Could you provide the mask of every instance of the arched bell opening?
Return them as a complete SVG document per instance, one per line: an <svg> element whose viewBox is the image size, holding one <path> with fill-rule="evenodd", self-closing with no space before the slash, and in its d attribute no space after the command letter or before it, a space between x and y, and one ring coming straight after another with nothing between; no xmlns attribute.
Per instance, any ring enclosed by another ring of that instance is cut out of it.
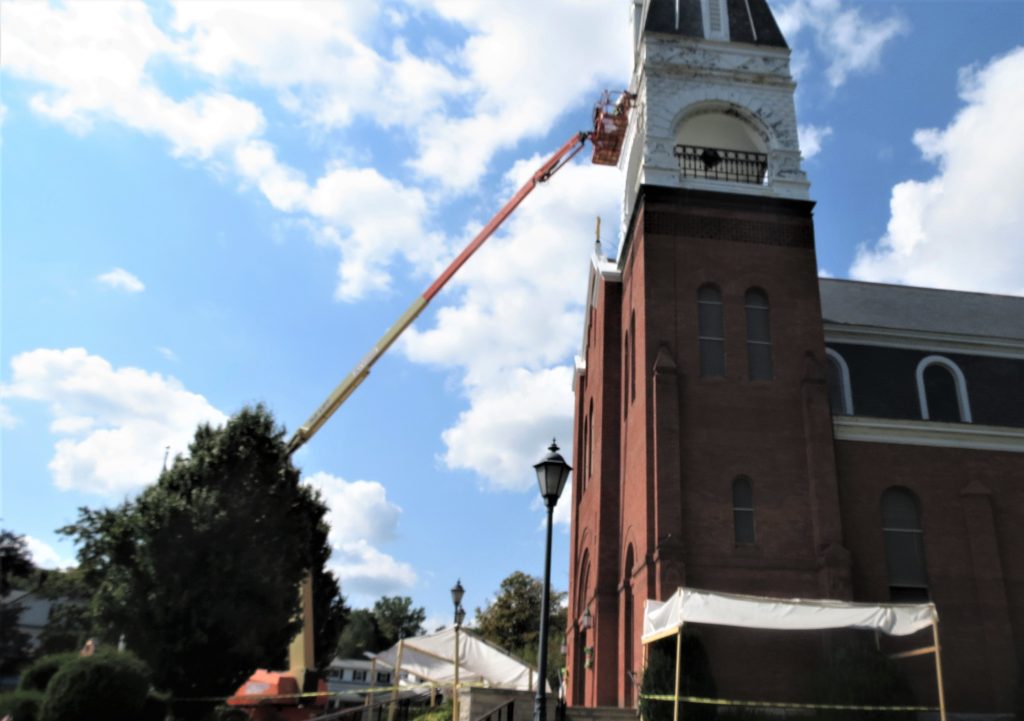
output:
<svg viewBox="0 0 1024 721"><path fill-rule="evenodd" d="M766 183L771 136L734 107L715 105L691 111L678 124L675 136L674 155L679 158L681 177L745 183L762 184Z"/></svg>

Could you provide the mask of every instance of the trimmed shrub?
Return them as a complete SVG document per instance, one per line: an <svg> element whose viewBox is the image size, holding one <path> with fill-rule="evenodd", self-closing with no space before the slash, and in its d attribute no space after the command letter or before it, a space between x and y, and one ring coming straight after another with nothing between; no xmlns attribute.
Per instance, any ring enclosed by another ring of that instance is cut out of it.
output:
<svg viewBox="0 0 1024 721"><path fill-rule="evenodd" d="M133 655L126 653L100 653L93 656L77 658L63 666L51 679L39 714L39 721L138 721L142 714L149 688L149 673L147 667Z"/></svg>
<svg viewBox="0 0 1024 721"><path fill-rule="evenodd" d="M37 721L38 713L43 697L42 692L35 690L18 690L0 695L0 718L10 715L16 721Z"/></svg>
<svg viewBox="0 0 1024 721"><path fill-rule="evenodd" d="M43 656L31 663L23 672L20 679L18 689L23 690L45 691L50 680L63 666L79 657L76 652L70 652L47 655Z"/></svg>
<svg viewBox="0 0 1024 721"><path fill-rule="evenodd" d="M675 658L676 642L674 638L666 638L651 645L648 654L648 662L642 677L639 710L644 721L671 721L673 717L673 705L671 701L659 701L642 698L648 695L673 695L675 685ZM692 631L683 631L680 696L716 697L717 692L705 648L698 634ZM689 721L714 721L717 717L717 706L702 704L685 704L682 716Z"/></svg>
<svg viewBox="0 0 1024 721"><path fill-rule="evenodd" d="M166 721L169 711L169 700L167 696L150 689L147 695L141 712L139 717L139 721Z"/></svg>
<svg viewBox="0 0 1024 721"><path fill-rule="evenodd" d="M908 682L900 667L870 642L859 641L837 645L832 651L829 664L821 669L817 680L818 698L822 703L881 706L916 705L914 695ZM907 721L916 717L915 712L906 712L823 710L818 713L817 718L827 721Z"/></svg>

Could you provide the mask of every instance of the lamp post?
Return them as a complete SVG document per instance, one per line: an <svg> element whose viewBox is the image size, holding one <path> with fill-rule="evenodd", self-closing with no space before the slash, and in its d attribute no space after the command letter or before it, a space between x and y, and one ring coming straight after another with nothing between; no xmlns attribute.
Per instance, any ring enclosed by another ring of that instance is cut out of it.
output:
<svg viewBox="0 0 1024 721"><path fill-rule="evenodd" d="M459 659L460 655L459 636L460 628L465 616L465 612L461 604L464 593L464 589L459 578L451 590L451 595L454 608L454 644L454 680L452 697L453 721L459 721L459 676L460 666Z"/></svg>
<svg viewBox="0 0 1024 721"><path fill-rule="evenodd" d="M558 446L553 439L548 455L534 466L537 474L540 492L545 502L547 513L545 559L541 611L538 657L538 681L534 713L534 721L546 721L546 685L547 637L549 610L550 578L553 510L563 490L571 469L564 459L558 452Z"/></svg>

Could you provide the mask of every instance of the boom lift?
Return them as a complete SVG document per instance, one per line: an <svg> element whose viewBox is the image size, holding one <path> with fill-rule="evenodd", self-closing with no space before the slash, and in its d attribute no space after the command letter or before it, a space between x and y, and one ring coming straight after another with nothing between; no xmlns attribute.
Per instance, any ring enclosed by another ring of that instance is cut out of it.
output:
<svg viewBox="0 0 1024 721"><path fill-rule="evenodd" d="M309 441L366 378L374 365L440 292L454 275L495 232L537 186L547 181L576 156L589 140L593 147L592 163L600 165L617 165L626 133L629 113L636 95L622 91L613 102L610 92L605 91L593 109L593 130L576 133L542 164L425 291L404 312L289 440L288 451L293 454ZM315 679L312 628L312 581L308 576L301 587L303 627L289 648L289 670L283 673L259 670L227 701L232 707L248 709L252 721L261 721L265 714L277 713L285 721L301 721L312 718L326 702L323 684ZM301 704L308 694L312 703Z"/></svg>

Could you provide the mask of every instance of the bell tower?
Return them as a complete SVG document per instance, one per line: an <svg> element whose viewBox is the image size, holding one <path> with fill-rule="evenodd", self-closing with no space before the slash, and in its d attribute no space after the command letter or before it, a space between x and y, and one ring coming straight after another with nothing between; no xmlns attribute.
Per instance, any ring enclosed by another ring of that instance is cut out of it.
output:
<svg viewBox="0 0 1024 721"><path fill-rule="evenodd" d="M569 703L586 706L635 706L642 667L642 616L645 599L665 599L680 586L787 597L850 598L850 557L843 544L831 421L824 370L826 366L809 185L801 164L788 48L765 0L637 0L633 6L634 69L630 90L635 102L624 144L623 242L615 259L606 258L598 245L592 260L584 338L575 376L576 422L568 639ZM710 662L721 687L744 682L748 688L791 682L784 664L752 662L726 633L708 636Z"/></svg>

